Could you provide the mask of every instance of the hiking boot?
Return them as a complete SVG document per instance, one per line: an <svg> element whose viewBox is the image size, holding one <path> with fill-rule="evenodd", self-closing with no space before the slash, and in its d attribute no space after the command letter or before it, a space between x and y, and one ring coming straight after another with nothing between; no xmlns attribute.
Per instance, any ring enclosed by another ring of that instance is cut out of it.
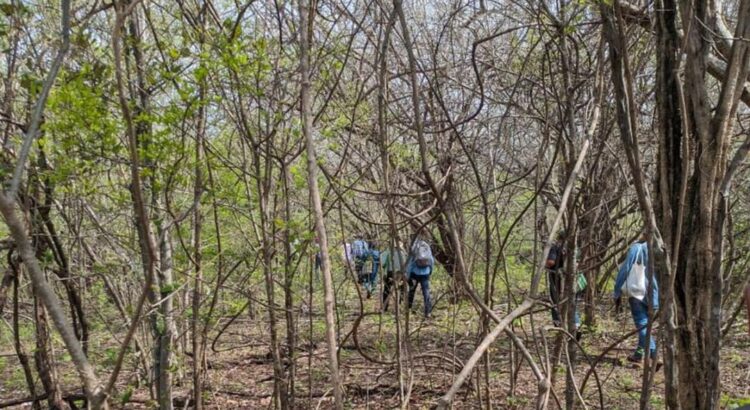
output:
<svg viewBox="0 0 750 410"><path fill-rule="evenodd" d="M580 330L576 330L575 336L576 342L578 342L580 343L582 336L582 332Z"/></svg>
<svg viewBox="0 0 750 410"><path fill-rule="evenodd" d="M371 290L367 289L366 294L366 298L369 299L371 298L372 294Z"/></svg>
<svg viewBox="0 0 750 410"><path fill-rule="evenodd" d="M633 354L632 354L627 357L627 361L632 363L638 366L638 367L642 366L643 362L643 356L642 356L635 353Z"/></svg>
<svg viewBox="0 0 750 410"><path fill-rule="evenodd" d="M644 353L643 348L639 347L638 347L634 353L627 357L627 361L638 364L638 365L642 365Z"/></svg>

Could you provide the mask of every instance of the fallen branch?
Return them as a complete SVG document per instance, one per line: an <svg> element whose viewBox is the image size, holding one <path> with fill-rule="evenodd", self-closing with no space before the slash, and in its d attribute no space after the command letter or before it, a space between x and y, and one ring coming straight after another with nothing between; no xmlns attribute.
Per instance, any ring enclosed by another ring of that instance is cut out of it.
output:
<svg viewBox="0 0 750 410"><path fill-rule="evenodd" d="M26 397L0 401L0 409L7 408L15 406L20 406L29 403L35 402L39 402L47 399L48 395L46 393L36 396L30 396ZM67 402L84 400L88 400L87 399L86 395L79 391L68 393L63 395L63 400Z"/></svg>

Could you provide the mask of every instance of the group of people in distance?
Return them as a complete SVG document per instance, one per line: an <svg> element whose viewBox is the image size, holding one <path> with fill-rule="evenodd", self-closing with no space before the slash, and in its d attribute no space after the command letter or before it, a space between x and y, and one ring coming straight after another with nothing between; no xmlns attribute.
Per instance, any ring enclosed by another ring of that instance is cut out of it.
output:
<svg viewBox="0 0 750 410"><path fill-rule="evenodd" d="M382 269L384 275L382 298L382 310L387 312L390 296L404 279L408 284L408 308L412 308L417 287L421 287L424 300L424 317L430 319L432 310L430 279L435 263L431 248L424 238L426 233L420 232L406 253L398 240L395 247L388 246L381 253L375 240L364 240L364 235L357 235L354 241L344 244L343 259L356 276L366 293L368 299L376 292L378 272ZM616 276L613 294L616 309L619 313L623 297L627 299L633 321L638 332L638 344L633 353L627 357L628 361L640 364L647 353L651 359L656 361L657 369L662 365L657 356L655 337L648 334L649 309L654 314L659 308L659 286L649 264L648 245L644 231L629 248ZM551 316L555 326L561 326L560 303L566 299L562 297L562 283L566 252L564 245L566 233L562 231L555 236L545 262L550 298L552 302ZM579 272L574 276L575 286L574 320L576 328L576 339L580 340L580 316L577 305L587 285L585 276ZM745 290L745 300L748 312L748 327L750 333L750 285ZM319 252L315 260L316 269L320 267L321 262Z"/></svg>
<svg viewBox="0 0 750 410"><path fill-rule="evenodd" d="M391 294L405 280L408 284L408 308L412 308L417 287L421 287L424 303L424 318L431 318L432 304L430 288L430 277L434 270L435 260L430 246L425 239L425 235L422 231L413 241L407 253L400 241L396 241L396 246L387 246L385 250L380 250L377 241L371 239L367 240L363 234L357 235L351 243L345 243L342 256L346 265L356 275L357 281L366 293L368 300L377 291L378 275L381 269L385 274L383 283L382 302L382 310L387 311ZM320 267L321 262L319 252L315 260L316 271Z"/></svg>
<svg viewBox="0 0 750 410"><path fill-rule="evenodd" d="M655 313L659 308L659 290L656 276L652 274L649 264L648 244L644 233L630 246L624 260L620 266L617 274L613 293L616 309L619 313L622 297L627 298L633 320L638 332L638 345L632 354L627 357L628 361L641 364L648 349L649 357L653 360L657 360L657 369L660 365L657 356L656 342L653 336L649 337L648 330L649 306ZM546 264L550 297L553 303L552 314L553 323L559 327L561 319L558 308L561 298L561 288L565 256L565 250L563 244L566 237L565 232L561 231L556 237L547 256ZM577 303L580 298L585 287L585 279L580 278L581 273L576 273L576 307L574 311L576 328L576 338L580 340L580 318L577 308Z"/></svg>

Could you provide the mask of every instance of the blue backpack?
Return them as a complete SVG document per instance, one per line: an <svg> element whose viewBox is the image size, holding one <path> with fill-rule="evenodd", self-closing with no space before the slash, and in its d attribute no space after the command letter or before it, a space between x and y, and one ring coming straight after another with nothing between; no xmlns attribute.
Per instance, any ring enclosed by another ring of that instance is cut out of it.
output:
<svg viewBox="0 0 750 410"><path fill-rule="evenodd" d="M352 247L352 254L355 258L360 259L367 258L369 251L367 243L363 240L359 239L353 242Z"/></svg>

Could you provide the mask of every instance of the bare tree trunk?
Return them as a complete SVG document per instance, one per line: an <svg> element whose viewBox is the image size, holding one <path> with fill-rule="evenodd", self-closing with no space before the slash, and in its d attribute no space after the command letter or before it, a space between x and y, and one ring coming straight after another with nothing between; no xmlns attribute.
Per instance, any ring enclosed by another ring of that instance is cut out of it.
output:
<svg viewBox="0 0 750 410"><path fill-rule="evenodd" d="M640 167L636 142L635 114L632 99L632 80L627 61L627 45L624 39L622 16L614 15L608 7L601 6L612 56L612 68L621 132L642 210L653 239L654 263L660 275L666 332L675 334L675 344L668 343L673 335L668 335L666 381L669 398L667 404L670 408L693 408L710 409L719 407L719 349L721 338L722 259L723 254L724 202L728 195L728 160L730 121L736 111L750 67L750 54L746 42L734 41L716 109L712 112L705 79L708 72L708 56L713 38L710 29L715 23L715 16L707 1L682 1L680 9L683 22L702 21L706 24L688 24L683 41L687 55L685 70L685 88L682 96L678 67L679 55L675 3L660 2L657 30L660 59L657 79L660 92L666 96L659 99L660 130L659 177L660 194L663 199L658 228L655 214ZM750 1L740 1L735 38L747 37L750 32ZM647 407L648 380L645 376L641 407ZM692 226L691 235L681 235L681 226ZM691 162L694 174L688 176ZM661 232L668 233L663 242ZM671 247L667 253L665 243Z"/></svg>
<svg viewBox="0 0 750 410"><path fill-rule="evenodd" d="M657 186L662 198L659 209L659 214L665 243L669 245L672 256L672 270L676 269L675 263L680 260L681 246L683 242L681 231L684 219L685 199L688 176L686 171L690 161L687 155L688 139L683 138L684 127L681 112L684 107L684 100L679 77L680 48L677 27L677 3L673 0L656 0L657 74L656 78L657 90L656 96L659 127L659 148ZM679 396L679 381L678 366L676 362L676 347L677 327L674 305L674 273L659 271L657 277L661 286L660 299L663 317L662 322L667 325L664 333L664 354L665 396L667 407L671 409L680 409Z"/></svg>
<svg viewBox="0 0 750 410"><path fill-rule="evenodd" d="M343 410L344 404L344 397L341 382L339 378L335 318L335 298L334 293L327 233L325 225L325 219L322 207L317 177L317 163L311 111L312 100L309 65L314 16L310 11L310 4L305 0L301 0L299 4L300 22L300 94L301 106L300 111L303 135L305 139L307 156L308 186L314 210L316 232L320 242L322 264L325 306L326 336L328 352L328 359L336 410Z"/></svg>
<svg viewBox="0 0 750 410"><path fill-rule="evenodd" d="M127 3L115 2L116 17L113 28L112 39L115 75L119 105L125 122L131 181L130 189L132 200L134 219L138 236L142 263L145 278L141 292L136 302L132 322L125 336L113 370L104 389L106 393L113 389L122 366L125 353L137 329L142 317L146 300L155 296L152 287L157 280L156 273L158 261L158 254L152 231L151 223L145 198L140 167L141 167L140 151L143 147L139 141L138 133L126 92L125 75L123 68L122 44L123 40L122 32L125 21L133 11L138 1Z"/></svg>
<svg viewBox="0 0 750 410"><path fill-rule="evenodd" d="M201 198L203 190L203 142L205 130L205 82L202 81L199 87L199 94L198 99L200 106L197 115L195 150L195 166L193 228L193 254L192 259L194 266L194 278L192 298L192 312L191 325L193 360L193 395L195 410L203 409L203 363L204 359L203 332L201 310L203 290L202 241L202 226L203 216L201 212ZM205 20L205 9L200 17Z"/></svg>
<svg viewBox="0 0 750 410"><path fill-rule="evenodd" d="M153 341L151 369L150 374L152 398L154 393L162 409L172 409L172 372L170 368L172 341L175 333L171 298L161 301L170 290L172 285L171 272L172 267L171 250L168 243L169 232L163 228L163 216L159 206L158 168L148 157L144 162L144 166L148 168L149 174L146 180L146 187L150 193L150 202L152 206L152 213L157 230L159 250L152 262L157 274L153 279L154 285L148 291L147 297L150 304L159 304L159 308L152 311L149 315L150 328ZM132 58L136 76L130 87L132 95L137 97L134 109L136 139L146 151L152 148L151 137L152 127L148 116L151 110L151 98L145 72L146 65L143 54L141 30L137 13L129 18L127 38L128 51ZM150 262L142 255L142 265L146 273Z"/></svg>
<svg viewBox="0 0 750 410"><path fill-rule="evenodd" d="M99 381L82 347L64 313L58 297L48 282L36 258L23 224L16 213L14 201L32 144L36 138L48 96L69 47L70 19L70 4L69 0L63 0L61 4L62 26L62 42L48 74L44 82L27 130L10 185L10 189L6 192L0 192L0 211L28 271L31 279L36 296L48 311L55 326L60 333L75 365L83 384L86 395L93 409L98 409L104 399Z"/></svg>
<svg viewBox="0 0 750 410"><path fill-rule="evenodd" d="M62 398L62 392L58 380L54 357L53 357L47 317L45 309L39 298L34 297L34 320L36 340L36 348L34 354L36 368L45 391L47 398L48 406L53 409L67 409L68 407ZM29 217L30 221L32 244L37 259L42 260L50 249L44 232L42 216L38 210L32 210ZM41 202L40 198L42 187L38 177L34 172L30 171L29 194L26 199L31 203L37 204ZM73 332L77 331L74 325Z"/></svg>
<svg viewBox="0 0 750 410"><path fill-rule="evenodd" d="M12 324L14 336L14 347L20 364L24 372L24 375L31 397L36 397L36 390L32 371L29 362L28 356L24 349L20 339L19 322L19 283L18 270L16 266L12 266L8 269L12 272L13 294L13 315ZM34 400L32 407L36 410L42 409L39 400ZM14 262L10 261L11 265Z"/></svg>
<svg viewBox="0 0 750 410"><path fill-rule="evenodd" d="M274 273L275 234L274 221L270 208L269 199L274 186L272 182L273 176L270 156L265 158L257 151L253 154L254 160L260 211L262 259L267 301L268 306L269 328L271 343L270 349L273 361L274 377L274 399L279 401L282 409L287 409L287 393L280 348L280 344L277 327L278 321L276 311ZM263 168L260 164L265 161ZM290 244L284 244L287 248ZM265 147L268 149L268 142Z"/></svg>
<svg viewBox="0 0 750 410"><path fill-rule="evenodd" d="M86 394L95 409L103 399L98 379L83 350L81 345L66 318L58 297L47 281L36 257L26 234L25 229L16 212L14 202L3 193L0 193L0 210L12 236L31 278L35 293L46 308L55 326L60 333L83 382Z"/></svg>
<svg viewBox="0 0 750 410"><path fill-rule="evenodd" d="M289 189L289 184L291 180L291 176L289 172L288 164L282 159L281 171L282 175L282 185L284 201L284 217L286 224L284 231L284 246L285 250L284 271L284 286L287 348L288 370L284 376L286 389L283 393L286 395L287 408L294 409L295 394L297 335L294 315L293 284L294 274L293 265L293 246L290 233L290 223L292 219L291 206L291 199Z"/></svg>
<svg viewBox="0 0 750 410"><path fill-rule="evenodd" d="M43 305L38 298L34 298L34 305L36 336L36 349L34 354L37 371L45 391L49 408L62 410L69 408L63 400L55 366L51 353L51 341L49 333L46 313Z"/></svg>
<svg viewBox="0 0 750 410"><path fill-rule="evenodd" d="M729 151L731 144L733 122L750 68L750 49L747 42L738 39L750 37L750 1L740 1L735 32L726 73L718 100L713 111L706 81L707 69L707 56L713 46L713 34L709 27L714 27L717 17L709 0L681 1L682 21L705 21L710 26L690 25L685 34L685 51L687 56L685 68L685 111L683 115L690 120L684 135L690 137L691 146L695 147L694 172L689 189L685 224L693 227L694 233L685 237L686 245L681 248L686 259L684 271L678 261L675 285L677 316L686 326L680 326L677 348L680 384L680 401L683 408L713 409L720 407L720 362L723 280L724 229L731 176ZM679 277L684 272L686 281Z"/></svg>
<svg viewBox="0 0 750 410"><path fill-rule="evenodd" d="M159 306L156 327L156 341L154 362L157 397L160 409L169 410L173 409L172 384L173 346L177 332L173 313L174 305L173 300L175 296L174 291L172 251L169 230L164 230L160 221L157 225L157 233L159 237L160 268L158 273L159 279L161 301Z"/></svg>
<svg viewBox="0 0 750 410"><path fill-rule="evenodd" d="M4 275L0 284L0 316L2 316L5 307L8 299L7 294L9 290L13 284L16 276L13 271L13 269L9 266ZM8 257L9 264L12 257L12 250L9 250Z"/></svg>
<svg viewBox="0 0 750 410"><path fill-rule="evenodd" d="M32 221L37 231L35 236L38 246L42 246L52 252L57 266L54 270L55 275L60 278L68 300L73 329L82 346L84 353L88 354L89 326L84 312L82 300L71 275L69 261L50 214L54 198L54 186L51 180L45 173L51 171L49 166L44 148L40 146L38 156L38 171L30 171L29 183L34 189L34 194L25 198L30 202L29 207Z"/></svg>
<svg viewBox="0 0 750 410"><path fill-rule="evenodd" d="M387 51L390 45L390 39L397 17L394 10L388 18L379 51L378 88L378 126L381 160L383 171L383 189L386 194L386 200L385 209L389 224L389 233L388 250L391 260L390 264L393 265L394 251L399 249L399 239L395 216L395 200L391 193L392 178L391 174L390 159L388 151L387 107ZM395 307L396 343L396 370L398 375L399 391L399 405L406 406L405 399L403 368L403 337L401 325L400 310L402 293L401 288L404 279L400 277L393 277L391 286ZM400 275L404 273L394 270L394 275ZM388 275L384 270L382 276Z"/></svg>
<svg viewBox="0 0 750 410"><path fill-rule="evenodd" d="M650 244L649 263L668 278L671 271L668 252L662 237L660 229L657 225L654 208L641 164L639 151L637 147L637 129L634 102L633 80L629 64L622 17L614 13L605 5L601 5L601 12L604 19L604 32L610 48L610 60L616 100L617 113L620 136L626 151L626 157L633 176L635 187L646 229L646 235ZM642 386L641 405L647 405L652 383L651 372L650 354L646 354ZM653 318L652 303L649 301L649 323L647 327L651 328ZM652 285L654 269L649 269L652 276L648 282ZM649 286L648 299L652 295ZM667 303L666 309L670 308ZM669 279L664 280L669 283Z"/></svg>

